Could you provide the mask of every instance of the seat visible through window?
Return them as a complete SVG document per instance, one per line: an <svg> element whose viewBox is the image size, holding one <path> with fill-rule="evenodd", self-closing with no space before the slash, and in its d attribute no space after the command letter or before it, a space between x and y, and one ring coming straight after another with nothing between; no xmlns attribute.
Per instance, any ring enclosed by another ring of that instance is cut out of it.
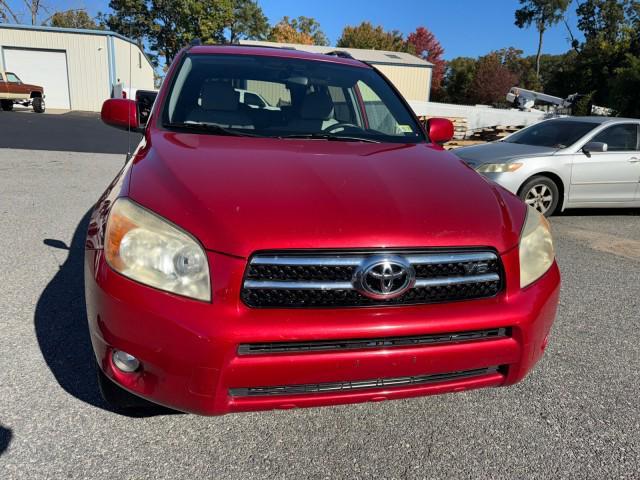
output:
<svg viewBox="0 0 640 480"><path fill-rule="evenodd" d="M217 125L228 128L253 128L252 122L248 115L241 109L241 105L239 99L239 93L230 83L217 81L204 83L201 92L198 102L199 104L187 115L186 122L202 122Z"/></svg>
<svg viewBox="0 0 640 480"><path fill-rule="evenodd" d="M293 116L287 128L293 131L319 132L338 122L333 118L334 114L334 106L331 98L326 91L322 90L310 93L305 96L299 112L299 116Z"/></svg>

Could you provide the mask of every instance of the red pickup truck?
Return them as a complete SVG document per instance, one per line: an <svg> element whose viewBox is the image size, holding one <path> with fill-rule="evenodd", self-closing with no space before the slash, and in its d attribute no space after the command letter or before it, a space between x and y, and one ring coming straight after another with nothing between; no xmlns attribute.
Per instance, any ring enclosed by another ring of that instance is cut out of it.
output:
<svg viewBox="0 0 640 480"><path fill-rule="evenodd" d="M15 73L0 70L0 107L5 111L11 111L15 102L25 106L32 106L35 113L43 113L45 110L44 91L43 87L24 83L20 79Z"/></svg>

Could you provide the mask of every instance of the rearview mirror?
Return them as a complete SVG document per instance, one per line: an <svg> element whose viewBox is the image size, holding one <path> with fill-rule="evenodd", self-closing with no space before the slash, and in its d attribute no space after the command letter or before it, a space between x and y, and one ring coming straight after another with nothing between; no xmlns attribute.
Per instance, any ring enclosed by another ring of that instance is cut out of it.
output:
<svg viewBox="0 0 640 480"><path fill-rule="evenodd" d="M137 105L135 101L128 99L115 98L106 100L103 104L101 112L101 118L104 123L113 127L125 130L130 130L136 132L142 132L138 119Z"/></svg>
<svg viewBox="0 0 640 480"><path fill-rule="evenodd" d="M588 142L582 147L582 151L586 154L601 152L607 152L608 150L608 144L603 142Z"/></svg>
<svg viewBox="0 0 640 480"><path fill-rule="evenodd" d="M428 120L426 125L429 138L432 143L439 144L443 144L453 139L454 129L453 123L449 120L444 118L432 118Z"/></svg>

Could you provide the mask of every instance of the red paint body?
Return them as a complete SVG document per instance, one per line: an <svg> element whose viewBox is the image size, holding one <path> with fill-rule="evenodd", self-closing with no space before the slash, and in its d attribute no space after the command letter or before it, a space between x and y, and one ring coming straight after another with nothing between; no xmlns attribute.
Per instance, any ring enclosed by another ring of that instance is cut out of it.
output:
<svg viewBox="0 0 640 480"><path fill-rule="evenodd" d="M125 130L131 129L133 131L138 130L138 116L136 102L125 98L119 99L109 99L104 102L101 111L101 116L104 122L113 127Z"/></svg>
<svg viewBox="0 0 640 480"><path fill-rule="evenodd" d="M436 144L380 144L229 137L168 132L153 119L166 97L172 69L159 95L141 147L98 202L92 217L87 242L85 278L89 324L95 353L105 374L129 391L151 400L180 410L209 415L265 409L315 406L408 397L511 384L522 379L541 356L556 312L561 277L555 264L544 276L524 290L520 289L518 243L526 208L514 195L488 182ZM505 288L495 298L428 305L322 309L254 309L242 304L240 292L248 257L259 250L465 247L488 246L499 252L505 273ZM112 201L125 195L193 234L207 250L212 282L212 303L202 302L159 291L121 276L106 264L102 247L104 229ZM498 327L510 327L511 337L446 345L329 352L238 356L239 343L368 338L433 334ZM504 364L509 368L478 378L445 381L429 385L373 389L361 391L263 397L231 397L229 388L288 385L387 378L474 369ZM291 56L360 65L352 60L284 50L233 47L234 54ZM109 354L114 347L138 356L143 366L142 371L127 375L114 369ZM229 49L198 46L196 53L224 53Z"/></svg>

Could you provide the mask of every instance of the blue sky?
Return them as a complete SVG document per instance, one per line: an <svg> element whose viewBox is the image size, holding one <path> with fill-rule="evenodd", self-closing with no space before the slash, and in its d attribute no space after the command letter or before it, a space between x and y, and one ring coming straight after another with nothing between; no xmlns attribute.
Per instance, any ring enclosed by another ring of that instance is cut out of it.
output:
<svg viewBox="0 0 640 480"><path fill-rule="evenodd" d="M521 49L527 54L534 54L537 47L537 32L532 28L521 30L514 26L514 12L519 6L518 0L338 0L311 1L307 0L258 0L270 22L275 23L284 15L292 17L304 15L316 18L333 44L338 39L344 26L357 24L365 20L382 25L389 30L396 29L406 34L423 25L434 33L445 49L445 58L449 59L458 56L470 56L475 57L500 48L511 46ZM566 27L561 22L545 34L543 49L544 53L562 53L570 48ZM44 3L54 9L87 8L92 15L108 9L108 0L49 0ZM567 19L575 35L577 36L575 8L575 0L567 13Z"/></svg>

